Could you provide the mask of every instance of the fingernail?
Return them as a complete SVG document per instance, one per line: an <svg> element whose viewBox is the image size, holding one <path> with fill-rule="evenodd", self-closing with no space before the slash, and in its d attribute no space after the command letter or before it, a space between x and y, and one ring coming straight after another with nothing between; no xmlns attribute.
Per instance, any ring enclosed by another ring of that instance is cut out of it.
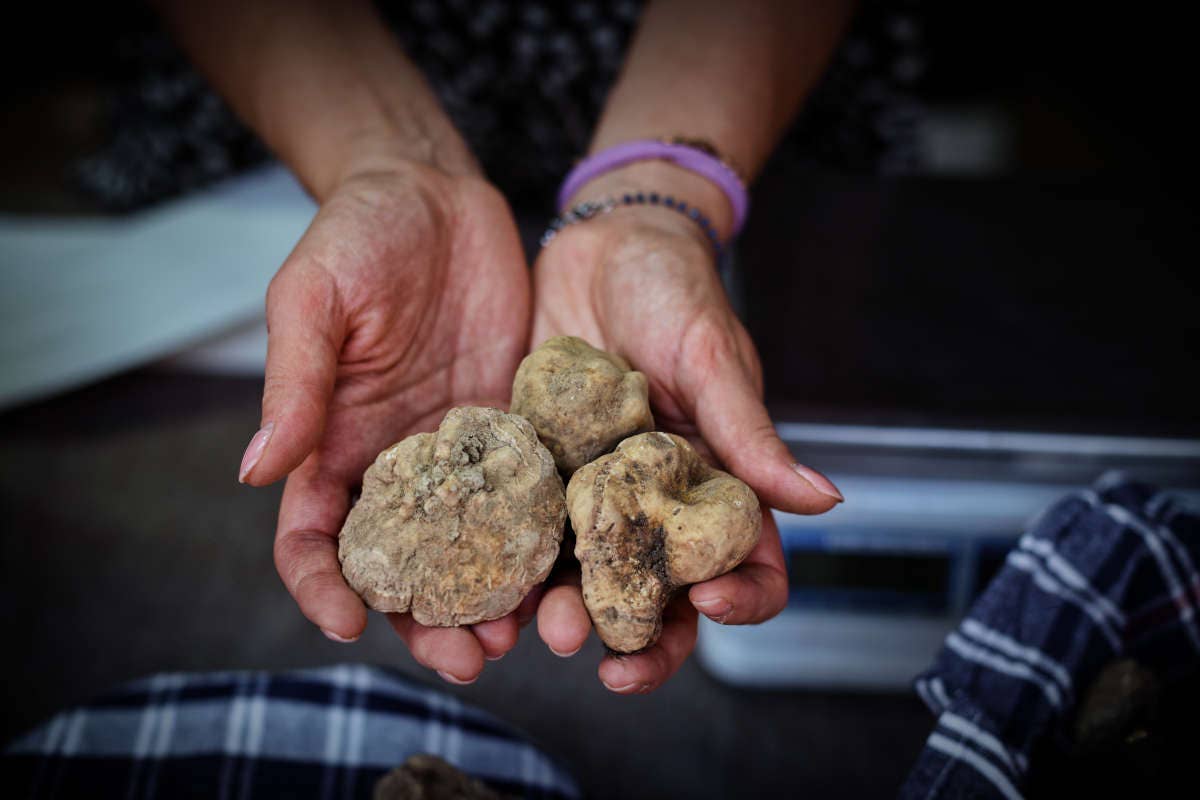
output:
<svg viewBox="0 0 1200 800"><path fill-rule="evenodd" d="M274 427L274 422L268 422L251 439L244 453L239 472L239 482L244 483L247 476L260 460Z"/></svg>
<svg viewBox="0 0 1200 800"><path fill-rule="evenodd" d="M322 628L321 631L327 638L335 642L342 643L351 643L357 641L359 637L345 638L331 631Z"/></svg>
<svg viewBox="0 0 1200 800"><path fill-rule="evenodd" d="M570 652L561 652L552 647L548 646L552 653L559 657L564 658L570 657L576 654L582 648L582 644Z"/></svg>
<svg viewBox="0 0 1200 800"><path fill-rule="evenodd" d="M437 673L443 680L456 685L463 686L473 684L477 678L473 678L469 680L462 680L446 672L438 670Z"/></svg>
<svg viewBox="0 0 1200 800"><path fill-rule="evenodd" d="M603 685L609 690L615 693L622 694L631 693L640 687L645 685L635 681L619 687L612 686L606 682L602 681Z"/></svg>
<svg viewBox="0 0 1200 800"><path fill-rule="evenodd" d="M793 470L798 474L817 491L840 502L844 502L844 497L832 482L822 474L804 465L797 463L793 465Z"/></svg>
<svg viewBox="0 0 1200 800"><path fill-rule="evenodd" d="M505 654L501 654L496 656L485 656L486 661L498 661L503 658Z"/></svg>
<svg viewBox="0 0 1200 800"><path fill-rule="evenodd" d="M733 610L733 606L728 600L719 597L708 600L694 602L693 604L701 613L717 622L722 623Z"/></svg>

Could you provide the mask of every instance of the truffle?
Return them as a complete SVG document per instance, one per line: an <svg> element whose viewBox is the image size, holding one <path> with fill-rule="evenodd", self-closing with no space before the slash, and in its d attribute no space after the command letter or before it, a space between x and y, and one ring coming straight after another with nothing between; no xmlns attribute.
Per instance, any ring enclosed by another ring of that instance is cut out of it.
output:
<svg viewBox="0 0 1200 800"><path fill-rule="evenodd" d="M581 565L583 599L600 638L613 652L632 653L652 645L660 637L662 612L674 590L721 575L737 566L756 544L762 527L758 498L745 483L706 464L684 438L655 431L627 438L611 453L575 471L567 489L567 503L576 538L575 553Z"/></svg>
<svg viewBox="0 0 1200 800"><path fill-rule="evenodd" d="M649 407L647 379L620 357L595 348L578 337L558 336L547 340L522 361L514 378L511 411L527 418L552 454L559 469L568 476L581 466L610 451L623 439L636 433L654 430L654 421Z"/></svg>
<svg viewBox="0 0 1200 800"><path fill-rule="evenodd" d="M415 434L381 452L364 475L361 497L348 516L339 538L339 557L346 580L371 608L386 612L411 612L418 623L431 626L456 626L496 619L514 610L532 587L545 579L558 553L566 513L563 486L551 456L525 419L491 408L466 407L449 410L435 433Z"/></svg>
<svg viewBox="0 0 1200 800"><path fill-rule="evenodd" d="M429 754L419 754L409 757L401 766L394 769L378 780L373 791L373 800L503 800L502 796L482 782L473 778L442 759Z"/></svg>

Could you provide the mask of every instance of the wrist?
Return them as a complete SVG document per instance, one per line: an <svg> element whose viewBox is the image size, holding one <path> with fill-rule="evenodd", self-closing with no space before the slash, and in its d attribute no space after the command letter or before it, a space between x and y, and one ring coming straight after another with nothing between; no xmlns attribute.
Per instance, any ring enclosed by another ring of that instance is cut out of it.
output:
<svg viewBox="0 0 1200 800"><path fill-rule="evenodd" d="M697 208L709 219L721 242L728 242L733 230L733 210L722 190L704 177L669 162L656 160L649 160L632 163L606 172L580 187L568 201L568 206L572 207L582 202L600 200L607 197L619 197L625 193L652 192L684 201L692 208ZM614 210L613 214L637 218L644 223L657 225L675 231L685 229L707 243L706 237L696 224L682 215L664 207L640 205Z"/></svg>
<svg viewBox="0 0 1200 800"><path fill-rule="evenodd" d="M406 130L368 126L342 132L336 139L336 144L312 157L294 161L285 157L318 202L322 202L341 185L358 177L376 174L409 174L432 171L449 176L467 176L482 177L482 172L466 145L447 121L445 130L437 131L428 126Z"/></svg>
<svg viewBox="0 0 1200 800"><path fill-rule="evenodd" d="M250 3L225 0L193 4L185 0L157 0L171 30L217 91L320 202L349 176L394 161L425 164L453 175L479 174L478 167L422 73L409 61L369 0L355 0L337 3L272 0Z"/></svg>

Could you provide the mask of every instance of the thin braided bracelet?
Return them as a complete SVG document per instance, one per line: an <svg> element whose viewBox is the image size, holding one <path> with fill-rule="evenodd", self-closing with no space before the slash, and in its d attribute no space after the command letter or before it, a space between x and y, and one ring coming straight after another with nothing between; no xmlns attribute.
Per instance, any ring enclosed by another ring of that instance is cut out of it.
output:
<svg viewBox="0 0 1200 800"><path fill-rule="evenodd" d="M576 165L565 178L557 196L557 209L563 209L568 199L575 195L584 185L603 174L635 162L650 160L665 160L702 177L713 183L724 193L730 204L733 216L732 235L736 236L741 230L748 212L749 200L745 185L736 170L718 155L712 145L698 140L677 138L669 140L637 140L611 146L584 159Z"/></svg>
<svg viewBox="0 0 1200 800"><path fill-rule="evenodd" d="M661 195L657 192L638 192L623 193L619 198L611 196L596 200L582 202L567 210L552 220L540 240L541 247L545 248L563 228L608 213L621 206L648 205L660 205L678 212L698 224L709 240L719 258L724 250L716 230L709 219L698 208L670 195Z"/></svg>

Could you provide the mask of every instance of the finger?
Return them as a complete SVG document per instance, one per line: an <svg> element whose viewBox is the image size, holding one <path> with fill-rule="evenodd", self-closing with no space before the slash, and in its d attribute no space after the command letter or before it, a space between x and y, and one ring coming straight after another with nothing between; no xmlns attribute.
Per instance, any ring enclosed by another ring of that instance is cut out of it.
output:
<svg viewBox="0 0 1200 800"><path fill-rule="evenodd" d="M709 366L702 374L688 375L681 383L695 398L694 416L701 434L712 447L720 461L738 477L750 485L767 505L794 513L813 514L825 512L843 500L842 495L827 478L811 468L797 463L786 446L778 436L751 378L739 361L733 344L726 344L720 334L709 334L712 341L699 345ZM699 363L699 360L685 359L685 364Z"/></svg>
<svg viewBox="0 0 1200 800"><path fill-rule="evenodd" d="M486 660L498 660L514 647L517 641L520 628L516 614L514 612L498 619L474 624L471 628L482 648Z"/></svg>
<svg viewBox="0 0 1200 800"><path fill-rule="evenodd" d="M565 576L562 582L546 590L537 610L537 625L539 635L553 653L561 657L569 657L578 652L586 641L591 629L591 622L583 601L578 570L573 570Z"/></svg>
<svg viewBox="0 0 1200 800"><path fill-rule="evenodd" d="M696 640L697 614L685 597L680 596L674 599L668 606L664 615L662 632L658 641L645 651L632 655L608 655L601 662L598 672L601 681L609 690L619 694L632 694L647 693L659 687L675 673L693 650Z"/></svg>
<svg viewBox="0 0 1200 800"><path fill-rule="evenodd" d="M537 585L522 601L515 613L519 627L523 628L527 625L535 618L540 601L544 595L545 585Z"/></svg>
<svg viewBox="0 0 1200 800"><path fill-rule="evenodd" d="M435 670L446 681L459 685L470 684L477 679L484 666L484 651L479 641L468 627L427 627L416 622L410 614L388 614L389 623L404 642L416 661L427 668Z"/></svg>
<svg viewBox="0 0 1200 800"><path fill-rule="evenodd" d="M330 479L322 478L311 461L290 477L284 491L274 547L275 564L286 588L296 601L304 615L334 641L352 641L362 634L367 622L366 609L358 595L345 583L338 560L336 532L347 511L348 499L345 489Z"/></svg>
<svg viewBox="0 0 1200 800"><path fill-rule="evenodd" d="M261 426L245 451L238 480L257 486L268 484L284 476L299 465L316 446L323 432L328 401L334 385L339 353L344 333L337 290L329 274L311 264L308 250L314 247L306 236L271 283L267 299L268 349L265 372Z"/></svg>
<svg viewBox="0 0 1200 800"><path fill-rule="evenodd" d="M778 529L769 511L764 511L763 531L755 547L739 567L731 572L691 587L688 596L691 603L699 612L722 624L756 624L774 617L786 606L788 595L788 579Z"/></svg>

